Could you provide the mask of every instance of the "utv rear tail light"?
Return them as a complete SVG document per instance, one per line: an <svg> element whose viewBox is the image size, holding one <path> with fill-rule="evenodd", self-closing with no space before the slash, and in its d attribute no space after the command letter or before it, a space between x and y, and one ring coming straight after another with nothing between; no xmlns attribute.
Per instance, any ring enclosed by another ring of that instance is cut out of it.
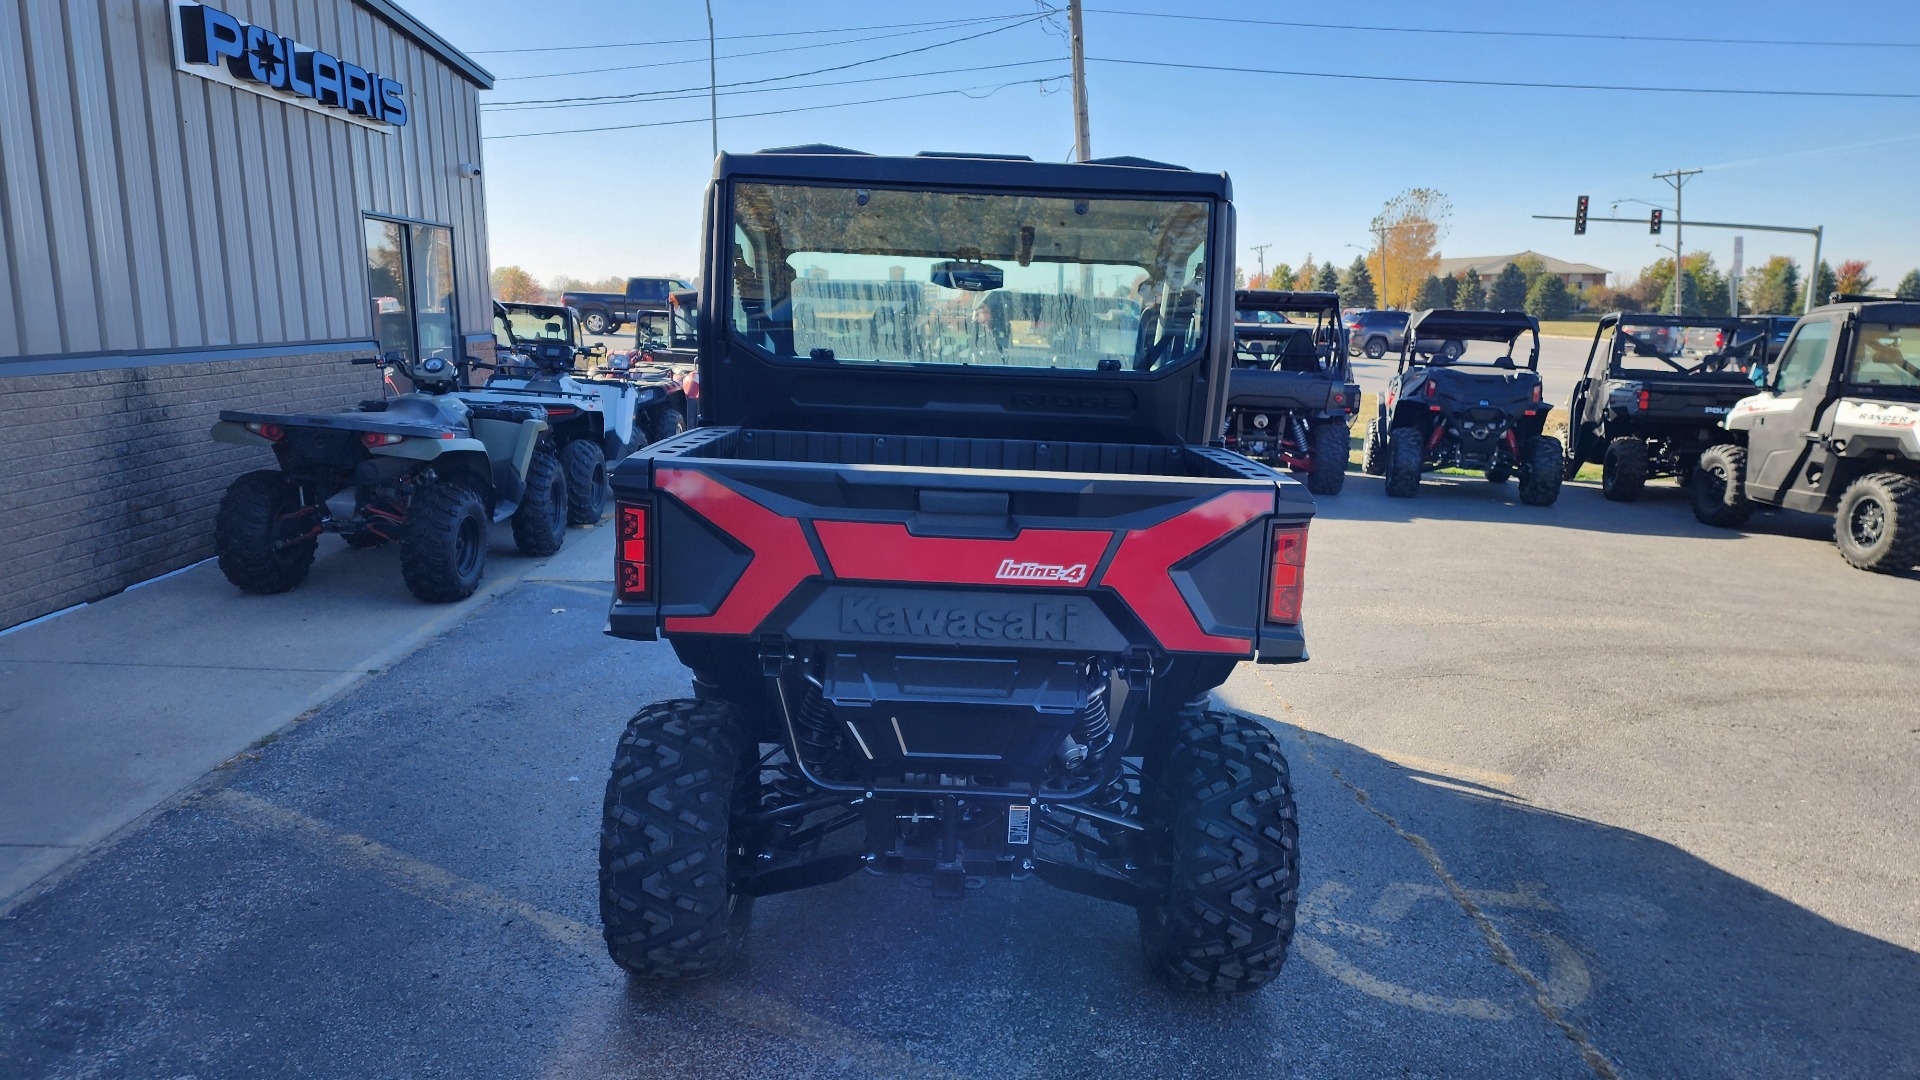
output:
<svg viewBox="0 0 1920 1080"><path fill-rule="evenodd" d="M616 579L619 600L645 600L651 598L651 569L649 555L651 504L621 501L616 505Z"/></svg>
<svg viewBox="0 0 1920 1080"><path fill-rule="evenodd" d="M546 411L549 418L563 418L572 416L579 410L570 406L547 406Z"/></svg>
<svg viewBox="0 0 1920 1080"><path fill-rule="evenodd" d="M1543 388L1542 384L1536 384L1532 387L1531 396L1531 401L1537 404L1543 400Z"/></svg>
<svg viewBox="0 0 1920 1080"><path fill-rule="evenodd" d="M1650 391L1646 389L1641 389L1637 395L1637 406L1638 410L1645 411L1649 409L1650 405Z"/></svg>
<svg viewBox="0 0 1920 1080"><path fill-rule="evenodd" d="M377 432L366 432L361 435L360 440L364 446L371 449L400 443L404 440L404 436Z"/></svg>
<svg viewBox="0 0 1920 1080"><path fill-rule="evenodd" d="M1429 380L1425 385L1424 392L1427 397L1432 398L1437 396L1437 385Z"/></svg>
<svg viewBox="0 0 1920 1080"><path fill-rule="evenodd" d="M1299 624L1303 588L1307 538L1307 528L1279 529L1274 534L1270 595L1266 614L1268 622L1292 625Z"/></svg>
<svg viewBox="0 0 1920 1080"><path fill-rule="evenodd" d="M280 425L268 422L248 423L244 426L250 431L273 442L278 442L284 439L286 433Z"/></svg>

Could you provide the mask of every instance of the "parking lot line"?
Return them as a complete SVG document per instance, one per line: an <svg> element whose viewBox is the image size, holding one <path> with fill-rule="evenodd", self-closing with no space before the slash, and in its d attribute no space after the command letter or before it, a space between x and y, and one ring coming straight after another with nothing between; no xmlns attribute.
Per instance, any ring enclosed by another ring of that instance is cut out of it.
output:
<svg viewBox="0 0 1920 1080"><path fill-rule="evenodd" d="M370 871L395 888L439 906L502 915L534 927L553 942L591 954L600 951L602 938L598 929L503 894L487 886L354 833L341 832L310 816L235 789L220 789L206 798L237 823L268 827L299 836L341 862ZM682 992L717 1014L806 1047L834 1061L857 1061L882 1076L945 1078L958 1075L920 1061L890 1045L791 1006L773 997L710 984L688 984Z"/></svg>

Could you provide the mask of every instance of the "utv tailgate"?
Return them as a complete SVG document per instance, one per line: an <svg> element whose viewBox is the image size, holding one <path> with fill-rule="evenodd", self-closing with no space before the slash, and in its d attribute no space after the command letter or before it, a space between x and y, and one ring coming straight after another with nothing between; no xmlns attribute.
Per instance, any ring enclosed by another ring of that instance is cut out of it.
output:
<svg viewBox="0 0 1920 1080"><path fill-rule="evenodd" d="M1637 408L1641 399L1646 402L1645 408L1637 411L1638 418L1663 422L1686 421L1715 425L1730 413L1732 404L1754 393L1754 386L1744 377L1730 377L1724 381L1696 379L1640 379L1636 383L1647 392L1644 399L1638 398L1638 392L1632 392L1634 400L1619 403L1630 409Z"/></svg>
<svg viewBox="0 0 1920 1080"><path fill-rule="evenodd" d="M647 449L623 462L614 473L623 566L607 630L616 636L650 640L662 632L926 648L957 647L1121 655L1152 641L1166 652L1286 662L1306 655L1298 618L1299 546L1275 579L1272 554L1304 531L1314 505L1301 486L1237 455L1209 448L771 432L705 427Z"/></svg>

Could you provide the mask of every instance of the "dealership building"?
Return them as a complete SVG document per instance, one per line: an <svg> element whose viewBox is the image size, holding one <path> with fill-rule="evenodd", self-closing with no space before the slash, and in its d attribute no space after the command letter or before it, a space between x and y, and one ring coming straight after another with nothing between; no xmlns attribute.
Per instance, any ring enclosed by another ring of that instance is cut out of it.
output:
<svg viewBox="0 0 1920 1080"><path fill-rule="evenodd" d="M490 356L492 340L478 98L493 77L389 0L20 0L0 7L0 422L9 447L0 492L0 629L114 592L211 555L211 519L225 485L243 471L273 465L267 451L213 443L207 434L220 409L331 411L382 393L378 369L348 361L388 353Z"/></svg>

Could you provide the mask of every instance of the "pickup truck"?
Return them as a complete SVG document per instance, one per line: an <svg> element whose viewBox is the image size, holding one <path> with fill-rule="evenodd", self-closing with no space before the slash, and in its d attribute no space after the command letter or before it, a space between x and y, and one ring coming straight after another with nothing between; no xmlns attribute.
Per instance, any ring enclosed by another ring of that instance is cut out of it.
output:
<svg viewBox="0 0 1920 1080"><path fill-rule="evenodd" d="M1700 453L1720 439L1720 425L1736 402L1752 393L1755 369L1764 368L1770 347L1769 316L1743 318L1611 313L1600 319L1582 378L1573 389L1569 405L1564 477L1571 479L1585 462L1602 464L1602 494L1611 501L1630 502L1639 498L1647 480L1670 475L1683 485L1692 481Z"/></svg>
<svg viewBox="0 0 1920 1080"><path fill-rule="evenodd" d="M720 157L708 196L697 346L704 426L639 451L614 470L616 565L608 633L642 642L664 636L691 671L693 696L643 707L620 740L606 794L601 840L601 916L611 958L637 978L678 979L718 970L739 948L753 898L867 872L899 874L945 897L1028 877L1137 908L1150 964L1175 985L1212 994L1254 990L1278 974L1294 927L1298 836L1285 760L1268 726L1208 704L1237 662L1290 663L1306 659L1300 607L1311 496L1295 481L1218 446L1234 339L1234 219L1228 178L1134 158L1070 164L949 154L887 157L817 146ZM1104 332L1101 299L1138 286L1156 313L1129 336Z"/></svg>
<svg viewBox="0 0 1920 1080"><path fill-rule="evenodd" d="M625 293L565 292L562 296L562 304L579 311L584 329L589 333L596 335L617 333L622 326L665 316L668 311L670 293L691 288L687 282L678 279L661 277L634 277L628 279Z"/></svg>

